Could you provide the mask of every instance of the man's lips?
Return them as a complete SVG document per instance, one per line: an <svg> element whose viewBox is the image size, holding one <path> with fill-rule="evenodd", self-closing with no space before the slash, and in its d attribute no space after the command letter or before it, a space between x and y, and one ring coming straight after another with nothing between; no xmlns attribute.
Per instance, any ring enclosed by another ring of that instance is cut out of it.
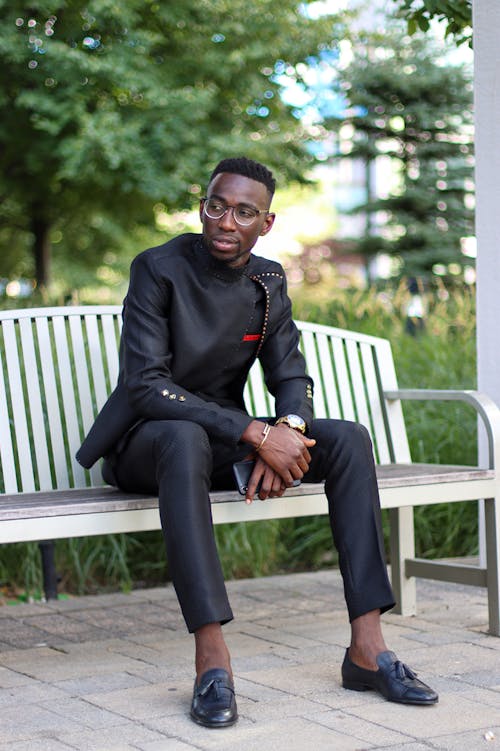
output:
<svg viewBox="0 0 500 751"><path fill-rule="evenodd" d="M212 238L212 243L215 248L222 250L232 250L238 247L239 243L235 238L222 237L220 236Z"/></svg>

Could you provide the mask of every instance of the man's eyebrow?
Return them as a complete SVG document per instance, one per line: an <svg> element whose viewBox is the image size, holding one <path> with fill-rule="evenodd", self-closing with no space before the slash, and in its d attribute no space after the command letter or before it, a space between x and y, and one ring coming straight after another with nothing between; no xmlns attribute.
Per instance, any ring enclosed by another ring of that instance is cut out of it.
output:
<svg viewBox="0 0 500 751"><path fill-rule="evenodd" d="M240 201L236 205L254 209L257 211L259 211L258 207L250 203L244 201ZM227 203L226 199L218 194L214 193L207 197L211 199L215 198L225 203Z"/></svg>

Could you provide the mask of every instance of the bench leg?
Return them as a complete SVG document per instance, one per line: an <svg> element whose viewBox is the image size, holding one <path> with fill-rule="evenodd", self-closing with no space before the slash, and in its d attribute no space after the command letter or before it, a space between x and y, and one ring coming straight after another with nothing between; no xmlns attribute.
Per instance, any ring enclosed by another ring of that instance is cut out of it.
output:
<svg viewBox="0 0 500 751"><path fill-rule="evenodd" d="M57 599L58 595L57 587L58 579L55 567L55 546L54 541L40 541L39 546L41 557L42 565L43 583L46 600Z"/></svg>
<svg viewBox="0 0 500 751"><path fill-rule="evenodd" d="M500 505L500 496L499 499L490 498L485 500L485 522L486 544L487 586L488 599L489 621L489 631L492 635L500 636Z"/></svg>
<svg viewBox="0 0 500 751"><path fill-rule="evenodd" d="M395 612L407 616L416 614L416 582L415 577L407 577L405 571L405 560L415 558L413 507L392 509L389 511L390 527L390 545L391 577L396 603Z"/></svg>

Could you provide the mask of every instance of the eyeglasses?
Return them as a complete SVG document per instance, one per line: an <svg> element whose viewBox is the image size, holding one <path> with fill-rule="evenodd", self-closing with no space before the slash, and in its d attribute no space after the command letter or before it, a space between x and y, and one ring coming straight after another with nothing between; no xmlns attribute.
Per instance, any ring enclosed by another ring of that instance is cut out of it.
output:
<svg viewBox="0 0 500 751"><path fill-rule="evenodd" d="M254 222L260 214L268 214L268 210L259 210L245 204L229 205L221 200L213 198L203 198L204 203L203 210L207 217L218 220L222 218L231 208L233 212L233 217L236 223L242 226L248 226Z"/></svg>

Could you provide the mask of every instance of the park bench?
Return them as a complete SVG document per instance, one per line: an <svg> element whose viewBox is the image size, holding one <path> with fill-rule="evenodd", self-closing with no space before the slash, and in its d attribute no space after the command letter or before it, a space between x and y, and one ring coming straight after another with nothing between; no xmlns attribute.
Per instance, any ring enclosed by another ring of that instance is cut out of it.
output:
<svg viewBox="0 0 500 751"><path fill-rule="evenodd" d="M308 370L315 383L314 405L316 417L337 417L359 421L369 429L374 444L382 507L389 510L391 575L400 614L409 615L416 613L415 576L487 587L490 634L500 635L499 587L500 487L500 411L488 397L473 391L398 390L390 344L388 340L306 322L297 322ZM75 460L75 452L117 380L121 309L118 305L29 309L0 312L0 543L27 541L49 541L65 538L160 529L157 498L124 493L103 484L99 464L87 471ZM402 408L402 399L441 399L467 401L481 418L488 447L485 467L412 464ZM415 559L413 509L417 505L485 499L486 565ZM321 484L305 484L287 491L285 497L246 505L237 491L211 493L214 523L222 523L324 514L328 509ZM264 385L259 364L254 365L244 394L251 414L273 414L272 400ZM46 582L46 592L54 594L55 583Z"/></svg>

